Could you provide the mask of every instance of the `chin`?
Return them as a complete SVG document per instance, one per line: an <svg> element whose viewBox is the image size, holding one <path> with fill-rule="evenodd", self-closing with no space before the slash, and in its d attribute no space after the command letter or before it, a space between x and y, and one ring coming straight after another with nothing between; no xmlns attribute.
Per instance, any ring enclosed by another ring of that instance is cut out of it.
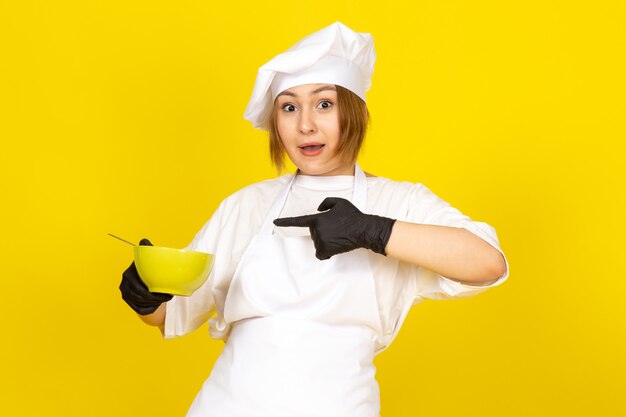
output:
<svg viewBox="0 0 626 417"><path fill-rule="evenodd" d="M299 170L301 174L308 175L321 175L323 174L325 170L321 167L315 165L315 164L296 162L294 162L294 164Z"/></svg>
<svg viewBox="0 0 626 417"><path fill-rule="evenodd" d="M319 169L315 169L304 165L299 167L301 174L306 175L311 175L315 176L324 174L324 171Z"/></svg>
<svg viewBox="0 0 626 417"><path fill-rule="evenodd" d="M332 166L312 164L300 164L302 165L297 165L300 170L302 174L306 175L321 176L325 175L329 176L340 175L353 175L352 167Z"/></svg>

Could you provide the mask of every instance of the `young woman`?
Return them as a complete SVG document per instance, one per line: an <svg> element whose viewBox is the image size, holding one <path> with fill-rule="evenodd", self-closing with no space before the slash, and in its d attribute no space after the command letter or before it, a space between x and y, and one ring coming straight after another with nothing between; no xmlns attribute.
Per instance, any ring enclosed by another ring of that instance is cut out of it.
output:
<svg viewBox="0 0 626 417"><path fill-rule="evenodd" d="M453 298L475 294L503 282L508 276L508 264L499 247L495 230L486 224L471 220L420 184L398 182L364 173L356 162L365 134L369 115L364 98L369 87L375 56L371 35L354 32L338 22L306 38L259 69L256 85L245 116L256 127L269 131L271 157L276 166L282 169L285 153L298 169L296 173L250 185L226 198L187 248L216 255L214 268L206 284L188 298L148 292L132 264L124 273L120 287L124 300L150 325L159 326L166 339L187 334L208 320L212 337L226 340L225 347L189 411L188 417L316 416L375 417L381 412L373 358L394 340L411 306L427 298Z"/></svg>

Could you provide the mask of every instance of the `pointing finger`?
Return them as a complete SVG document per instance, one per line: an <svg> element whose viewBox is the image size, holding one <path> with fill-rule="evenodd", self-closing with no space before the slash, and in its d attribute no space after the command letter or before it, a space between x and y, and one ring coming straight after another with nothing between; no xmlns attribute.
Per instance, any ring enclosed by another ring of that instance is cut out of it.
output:
<svg viewBox="0 0 626 417"><path fill-rule="evenodd" d="M309 227L313 225L318 215L315 214L311 215L307 215L295 217L291 217L281 218L276 219L272 222L277 226L286 227Z"/></svg>

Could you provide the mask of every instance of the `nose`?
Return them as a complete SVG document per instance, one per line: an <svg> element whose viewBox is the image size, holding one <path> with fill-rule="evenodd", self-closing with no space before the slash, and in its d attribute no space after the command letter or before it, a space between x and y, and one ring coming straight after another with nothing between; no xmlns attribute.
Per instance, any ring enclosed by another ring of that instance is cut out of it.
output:
<svg viewBox="0 0 626 417"><path fill-rule="evenodd" d="M310 134L316 131L315 115L313 111L305 110L300 111L300 117L298 123L298 128L302 134Z"/></svg>

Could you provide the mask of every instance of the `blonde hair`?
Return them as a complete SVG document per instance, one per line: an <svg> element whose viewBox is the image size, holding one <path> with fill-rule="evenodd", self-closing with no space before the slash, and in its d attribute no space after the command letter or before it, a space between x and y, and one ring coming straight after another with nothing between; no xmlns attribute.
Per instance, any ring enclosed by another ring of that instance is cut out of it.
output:
<svg viewBox="0 0 626 417"><path fill-rule="evenodd" d="M356 162L358 154L362 146L370 119L370 115L365 102L359 97L351 91L336 84L337 94L337 103L339 115L340 138L337 151L340 157L344 162L353 164ZM276 168L278 173L282 171L284 167L285 150L280 137L276 123L277 111L277 106L274 104L269 120L269 144L271 161Z"/></svg>

